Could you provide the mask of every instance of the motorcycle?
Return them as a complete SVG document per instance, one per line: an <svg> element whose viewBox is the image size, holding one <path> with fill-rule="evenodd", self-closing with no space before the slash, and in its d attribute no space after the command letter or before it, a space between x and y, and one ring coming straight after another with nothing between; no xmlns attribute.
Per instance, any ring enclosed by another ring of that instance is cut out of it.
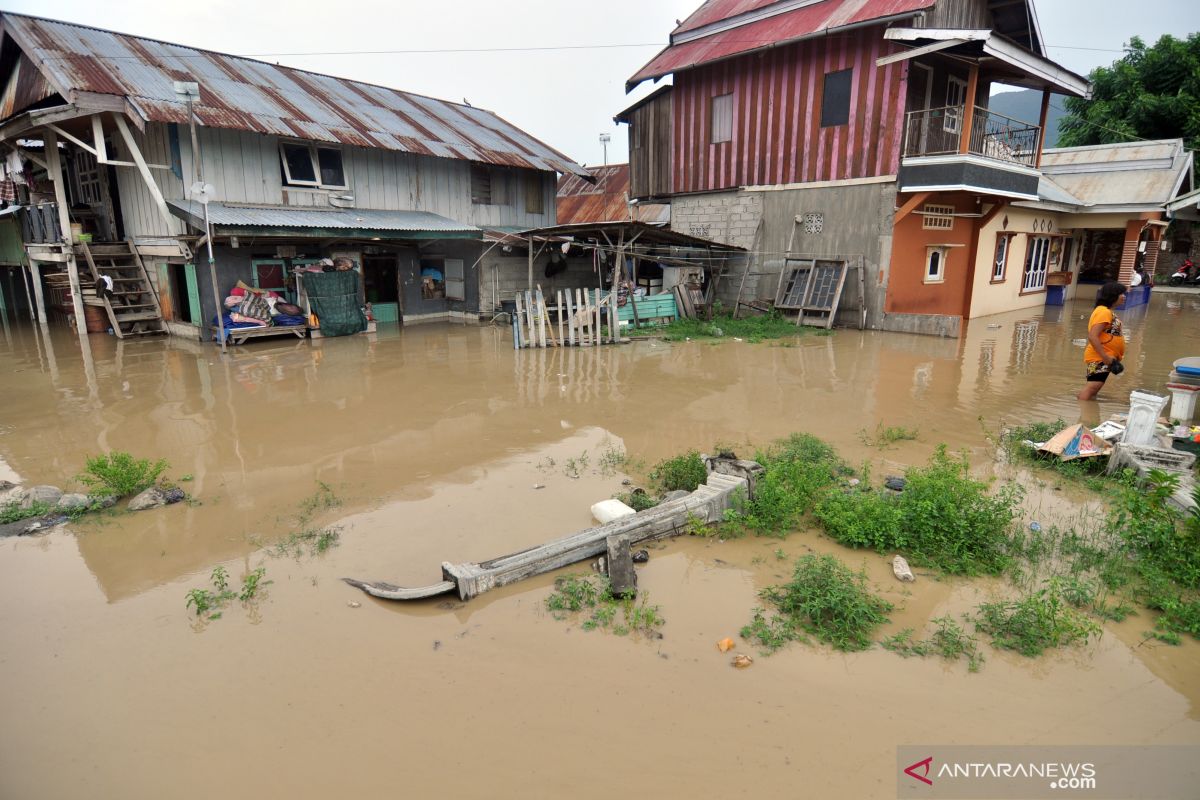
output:
<svg viewBox="0 0 1200 800"><path fill-rule="evenodd" d="M1175 273L1172 274L1169 280L1170 286L1181 286L1185 285L1200 286L1200 270L1197 270L1194 262L1190 259L1186 259L1180 266Z"/></svg>

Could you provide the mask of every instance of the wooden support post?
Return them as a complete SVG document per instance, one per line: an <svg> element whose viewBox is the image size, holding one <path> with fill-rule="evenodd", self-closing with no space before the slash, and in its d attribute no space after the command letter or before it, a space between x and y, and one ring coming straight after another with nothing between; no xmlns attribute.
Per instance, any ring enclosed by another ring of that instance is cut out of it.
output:
<svg viewBox="0 0 1200 800"><path fill-rule="evenodd" d="M516 328L516 332L517 348L526 346L527 340L525 333L523 324L524 310L521 292L517 292L515 298L515 303L514 320Z"/></svg>
<svg viewBox="0 0 1200 800"><path fill-rule="evenodd" d="M48 169L53 183L62 237L68 255L67 266L72 306L76 330L81 337L86 335L86 322L79 280L78 266L74 256L73 242L71 233L69 209L56 133L47 129L43 131Z"/></svg>
<svg viewBox="0 0 1200 800"><path fill-rule="evenodd" d="M527 289L531 291L533 287L533 274L534 258L533 237L530 235L527 239L528 249L528 264L527 268L528 272L528 284Z"/></svg>
<svg viewBox="0 0 1200 800"><path fill-rule="evenodd" d="M537 347L537 339L535 331L533 310L532 303L532 291L526 290L524 294L527 328L529 335L529 347Z"/></svg>
<svg viewBox="0 0 1200 800"><path fill-rule="evenodd" d="M637 576L633 565L630 547L630 538L628 534L619 534L610 536L606 539L607 555L607 568L612 596L620 598L632 598L637 596Z"/></svg>
<svg viewBox="0 0 1200 800"><path fill-rule="evenodd" d="M929 197L933 192L917 192L910 197L896 212L894 216L894 224L898 224Z"/></svg>
<svg viewBox="0 0 1200 800"><path fill-rule="evenodd" d="M974 120L973 120L978 87L979 67L978 62L973 62L970 67L963 114L960 124L960 134L959 153L964 155L970 152L970 148L973 130Z"/></svg>
<svg viewBox="0 0 1200 800"><path fill-rule="evenodd" d="M558 327L558 340L560 345L565 344L564 323L563 315L564 309L563 293L561 289L556 289L556 308Z"/></svg>
<svg viewBox="0 0 1200 800"><path fill-rule="evenodd" d="M1043 90L1039 121L1039 130L1037 152L1035 163L1035 167L1040 168L1044 148L1044 144L1050 97L1051 93L1048 88Z"/></svg>
<svg viewBox="0 0 1200 800"><path fill-rule="evenodd" d="M47 319L39 264L31 259L30 264L30 271L33 285L33 289L36 302L36 309L37 321L42 324L47 324Z"/></svg>
<svg viewBox="0 0 1200 800"><path fill-rule="evenodd" d="M572 302L572 289L566 289L564 293L565 297L567 316L567 327L569 344L573 347L576 343L576 332L574 316L574 308Z"/></svg>

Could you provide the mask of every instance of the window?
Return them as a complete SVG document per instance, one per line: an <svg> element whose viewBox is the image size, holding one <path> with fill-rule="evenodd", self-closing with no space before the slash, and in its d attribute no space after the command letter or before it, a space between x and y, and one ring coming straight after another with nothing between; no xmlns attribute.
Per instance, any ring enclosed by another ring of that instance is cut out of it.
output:
<svg viewBox="0 0 1200 800"><path fill-rule="evenodd" d="M504 205L506 201L503 179L498 173L487 165L479 164L472 164L470 174L472 203L479 205Z"/></svg>
<svg viewBox="0 0 1200 800"><path fill-rule="evenodd" d="M944 281L945 267L945 263L948 253L948 248L944 246L931 246L927 248L927 257L924 278L924 283L939 283Z"/></svg>
<svg viewBox="0 0 1200 800"><path fill-rule="evenodd" d="M342 152L337 148L294 142L282 142L280 146L281 158L281 167L284 183L291 186L306 186L316 188L343 189L347 188L342 160Z"/></svg>
<svg viewBox="0 0 1200 800"><path fill-rule="evenodd" d="M959 133L960 120L962 113L962 108L965 104L966 96L967 82L954 76L948 76L947 85L946 104L949 108L944 119L943 127L946 132Z"/></svg>
<svg viewBox="0 0 1200 800"><path fill-rule="evenodd" d="M712 99L711 120L711 143L717 143L732 141L733 120L733 93L723 94Z"/></svg>
<svg viewBox="0 0 1200 800"><path fill-rule="evenodd" d="M540 174L534 173L525 175L524 183L525 189L525 212L533 214L539 214L544 213L544 200L542 178Z"/></svg>
<svg viewBox="0 0 1200 800"><path fill-rule="evenodd" d="M1022 289L1022 293L1040 291L1045 288L1050 246L1050 238L1042 236L1029 236L1028 247Z"/></svg>
<svg viewBox="0 0 1200 800"><path fill-rule="evenodd" d="M952 230L954 225L954 216L955 210L954 206L943 205L925 204L923 208L923 229Z"/></svg>
<svg viewBox="0 0 1200 800"><path fill-rule="evenodd" d="M287 275L287 268L283 260L254 260L252 264L253 268L253 284L255 288L274 291L285 297L290 297L292 293L289 290Z"/></svg>
<svg viewBox="0 0 1200 800"><path fill-rule="evenodd" d="M852 69L847 69L836 72L828 73L824 76L822 98L821 127L827 127L843 125L849 121Z"/></svg>
<svg viewBox="0 0 1200 800"><path fill-rule="evenodd" d="M1003 282L1006 277L1006 270L1007 260L1013 236L1012 234L998 234L993 262L991 282L996 283Z"/></svg>

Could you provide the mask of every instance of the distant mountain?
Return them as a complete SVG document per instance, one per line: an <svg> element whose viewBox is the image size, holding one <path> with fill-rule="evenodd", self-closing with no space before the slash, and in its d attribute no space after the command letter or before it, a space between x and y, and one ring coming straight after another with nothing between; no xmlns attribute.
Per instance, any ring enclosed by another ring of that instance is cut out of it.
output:
<svg viewBox="0 0 1200 800"><path fill-rule="evenodd" d="M1039 121L1042 95L1040 91L1029 89L995 94L990 97L989 106L991 110L1015 119L1035 124ZM1052 94L1048 111L1045 147L1057 147L1059 122L1066 114L1061 109L1065 108L1065 96Z"/></svg>

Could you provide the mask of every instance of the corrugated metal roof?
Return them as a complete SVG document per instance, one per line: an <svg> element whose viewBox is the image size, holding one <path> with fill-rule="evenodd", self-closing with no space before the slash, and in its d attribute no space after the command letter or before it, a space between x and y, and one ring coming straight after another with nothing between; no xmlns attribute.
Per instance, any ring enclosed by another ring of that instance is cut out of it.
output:
<svg viewBox="0 0 1200 800"><path fill-rule="evenodd" d="M1044 151L1041 169L1063 190L1078 198L1086 206L1150 206L1161 208L1175 197L1182 183L1187 189L1193 155L1184 149L1182 139L1049 149Z"/></svg>
<svg viewBox="0 0 1200 800"><path fill-rule="evenodd" d="M630 172L628 163L591 168L595 183L573 175L564 175L559 180L557 195L557 224L634 220L655 225L670 223L670 205L658 203L629 203Z"/></svg>
<svg viewBox="0 0 1200 800"><path fill-rule="evenodd" d="M310 208L229 205L213 202L209 204L209 221L214 226L266 228L414 232L467 233L480 232L477 227L429 212L419 211L393 211L362 209ZM203 224L204 212L202 204L190 201L167 201L173 213L190 222Z"/></svg>
<svg viewBox="0 0 1200 800"><path fill-rule="evenodd" d="M1052 203L1074 206L1081 206L1086 205L1083 201L1065 190L1052 179L1045 175L1039 177L1038 194L1039 200Z"/></svg>
<svg viewBox="0 0 1200 800"><path fill-rule="evenodd" d="M6 31L62 92L82 91L126 97L149 121L186 123L186 107L176 100L173 83L178 80L196 81L202 89L196 113L205 126L224 128L563 173L587 174L580 165L490 111L354 81L84 26L4 12L1 16Z"/></svg>
<svg viewBox="0 0 1200 800"><path fill-rule="evenodd" d="M731 29L718 31L694 40L669 45L625 84L629 90L643 81L709 62L857 24L911 14L932 7L936 0L824 0L761 19L754 19ZM672 42L676 37L701 34L698 29L748 12L761 11L766 12L771 4L753 0L709 0L672 34Z"/></svg>

